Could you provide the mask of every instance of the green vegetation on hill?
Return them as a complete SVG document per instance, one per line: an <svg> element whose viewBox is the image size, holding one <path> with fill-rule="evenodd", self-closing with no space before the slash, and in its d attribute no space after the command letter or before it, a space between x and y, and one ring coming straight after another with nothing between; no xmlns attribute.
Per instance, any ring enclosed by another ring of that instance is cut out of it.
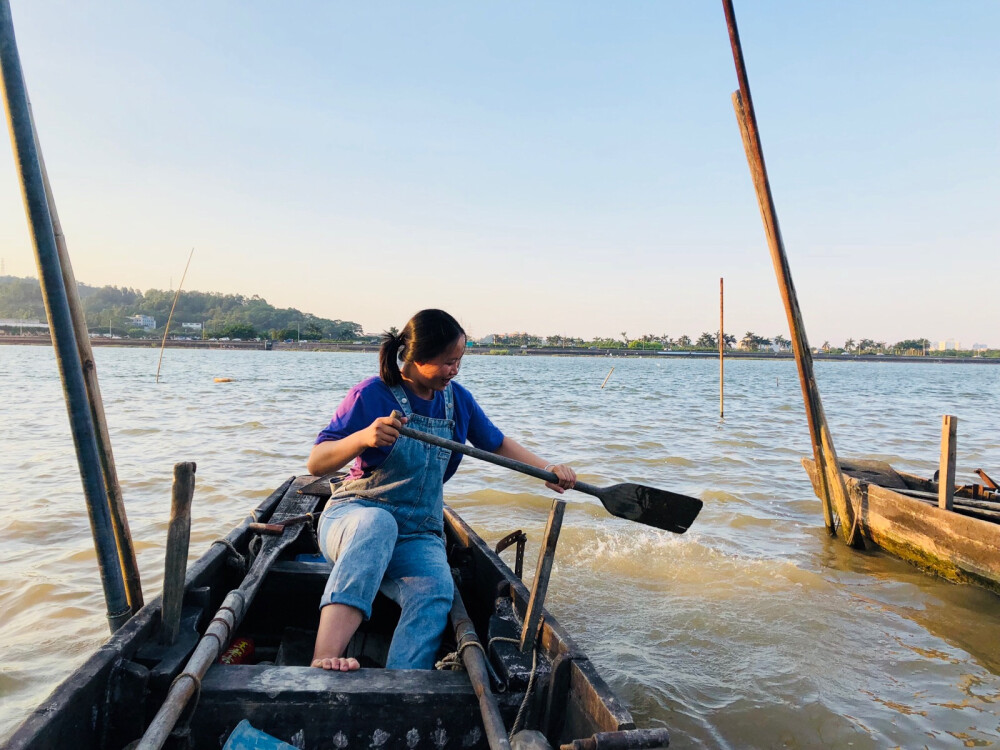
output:
<svg viewBox="0 0 1000 750"><path fill-rule="evenodd" d="M320 318L293 308L277 309L258 296L248 297L207 292L184 291L180 294L171 324L171 334L201 335L197 332L184 331L183 323L202 323L207 337L255 338L259 336L277 339L298 338L305 340L355 340L362 336L362 327L355 322ZM157 331L161 336L174 298L174 292L152 289L144 293L136 289L110 286L94 287L80 283L78 289L89 330L96 332L135 336L156 334L135 328L128 318L142 313L155 318L158 327ZM0 318L46 320L39 281L34 278L0 277Z"/></svg>

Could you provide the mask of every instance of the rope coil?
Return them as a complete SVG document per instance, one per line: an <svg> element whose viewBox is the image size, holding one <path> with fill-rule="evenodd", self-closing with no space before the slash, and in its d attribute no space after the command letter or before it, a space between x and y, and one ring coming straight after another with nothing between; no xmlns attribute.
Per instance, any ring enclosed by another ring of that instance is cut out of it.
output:
<svg viewBox="0 0 1000 750"><path fill-rule="evenodd" d="M464 667L461 661L461 653L467 646L474 646L480 649L489 663L488 649L494 642L504 642L519 644L520 640L512 637L496 636L489 640L485 648L473 635L459 643L456 651L448 654L434 665L436 670L446 670L463 671ZM533 646L532 657L532 666L527 687L514 722L508 736L509 741L522 728L536 679L538 664L538 652L537 644Z"/></svg>
<svg viewBox="0 0 1000 750"><path fill-rule="evenodd" d="M237 549L228 539L222 538L212 541L212 545L218 544L225 547L231 552L227 560L228 564L242 574L246 573L249 567L246 557L240 553Z"/></svg>

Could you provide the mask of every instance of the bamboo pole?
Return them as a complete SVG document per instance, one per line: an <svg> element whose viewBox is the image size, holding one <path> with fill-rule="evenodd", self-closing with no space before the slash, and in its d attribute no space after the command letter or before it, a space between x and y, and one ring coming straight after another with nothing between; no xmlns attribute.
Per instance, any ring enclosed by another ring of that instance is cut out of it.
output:
<svg viewBox="0 0 1000 750"><path fill-rule="evenodd" d="M23 73L17 49L9 0L0 0L0 86L6 108L12 146L41 283L41 288L57 363L60 374L89 517L106 604L109 627L113 633L130 618L131 614L113 528L92 411L86 388L81 358L55 237L32 125Z"/></svg>
<svg viewBox="0 0 1000 750"><path fill-rule="evenodd" d="M179 285L175 295L165 328L164 335L159 356L155 382L158 383L159 379L160 369L166 341L169 333L170 325L175 308L193 255L194 248L192 248Z"/></svg>
<svg viewBox="0 0 1000 750"><path fill-rule="evenodd" d="M831 534L837 531L843 540L851 546L863 548L864 543L841 473L813 371L812 358L780 231L775 207L768 179L733 7L732 0L723 0L728 29L739 83L739 91L733 93L732 97L770 251L786 312L803 395L820 484L825 523ZM833 516L835 510L840 522L838 531Z"/></svg>
<svg viewBox="0 0 1000 750"><path fill-rule="evenodd" d="M724 417L724 317L724 279L720 277L720 308L719 345L719 411L720 419Z"/></svg>
<svg viewBox="0 0 1000 750"><path fill-rule="evenodd" d="M104 410L95 361L88 331L85 314L79 299L78 288L47 170L37 133L29 99L28 106L29 118L48 205L77 345L82 363L85 384L95 427L102 473L107 494L112 525L121 566L130 610L133 616L143 605L140 576L113 454L109 430Z"/></svg>
<svg viewBox="0 0 1000 750"><path fill-rule="evenodd" d="M612 367L603 382L602 381L601 389L603 389L613 373L615 368L613 367Z"/></svg>

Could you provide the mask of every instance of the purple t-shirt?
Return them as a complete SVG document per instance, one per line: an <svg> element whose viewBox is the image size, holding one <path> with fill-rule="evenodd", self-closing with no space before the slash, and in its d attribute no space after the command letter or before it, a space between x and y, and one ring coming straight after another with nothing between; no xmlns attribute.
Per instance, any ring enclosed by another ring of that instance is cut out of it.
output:
<svg viewBox="0 0 1000 750"><path fill-rule="evenodd" d="M388 386L376 375L354 386L338 407L329 425L319 433L314 444L341 439L369 426L378 418L388 416L400 407ZM454 441L461 443L469 442L478 448L492 452L499 448L504 438L503 433L490 421L469 391L455 381L451 381L454 405ZM427 418L445 419L445 398L443 392L434 392L432 399L426 400L417 396L404 383L403 388L412 411ZM381 448L367 448L355 460L349 472L351 479L370 472L387 458L392 446ZM453 451L443 478L445 482L454 474L463 455Z"/></svg>

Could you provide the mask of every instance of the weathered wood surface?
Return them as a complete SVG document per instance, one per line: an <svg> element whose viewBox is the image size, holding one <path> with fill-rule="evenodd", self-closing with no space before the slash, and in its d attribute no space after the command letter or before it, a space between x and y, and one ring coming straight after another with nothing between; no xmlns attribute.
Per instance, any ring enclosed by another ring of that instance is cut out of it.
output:
<svg viewBox="0 0 1000 750"><path fill-rule="evenodd" d="M1000 525L939 508L935 505L904 494L897 490L879 486L844 474L845 483L852 500L859 508L859 526L863 534L882 549L923 569L951 581L976 584L1000 594ZM930 492L937 488L933 483L912 481L906 474L899 475L911 490ZM805 457L802 462L817 493L819 492L814 461Z"/></svg>
<svg viewBox="0 0 1000 750"><path fill-rule="evenodd" d="M938 503L942 509L951 510L953 506L956 467L957 447L957 417L944 414L942 422L942 435L939 474L940 480L939 484Z"/></svg>
<svg viewBox="0 0 1000 750"><path fill-rule="evenodd" d="M203 679L197 721L192 723L191 732L196 747L218 747L219 738L227 736L241 719L250 718L254 726L286 742L300 741L313 750L341 750L345 748L409 749L450 747L487 750L477 698L467 675L460 672L365 669L352 673L336 673L305 667L230 666L210 669Z"/></svg>
<svg viewBox="0 0 1000 750"><path fill-rule="evenodd" d="M168 528L167 547L165 556L164 577L162 599L162 626L160 636L161 643L171 645L176 641L180 625L185 575L189 549L191 518L191 508L194 491L196 466L194 462L184 462L175 464L170 523Z"/></svg>

